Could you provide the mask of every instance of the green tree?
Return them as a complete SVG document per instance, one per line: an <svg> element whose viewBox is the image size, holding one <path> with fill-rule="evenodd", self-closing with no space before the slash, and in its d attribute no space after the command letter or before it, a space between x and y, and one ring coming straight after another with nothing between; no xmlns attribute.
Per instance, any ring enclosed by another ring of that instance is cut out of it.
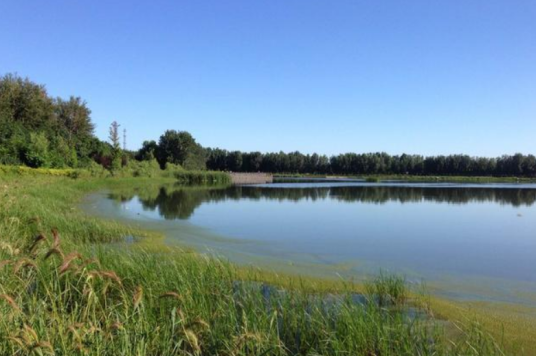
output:
<svg viewBox="0 0 536 356"><path fill-rule="evenodd" d="M181 165L188 169L204 169L206 160L203 149L195 140L190 133L185 131L167 130L159 139L157 154L157 158L162 168L168 163Z"/></svg>
<svg viewBox="0 0 536 356"><path fill-rule="evenodd" d="M8 74L0 78L0 120L10 122L14 124L20 124L29 129L54 129L53 100L48 97L45 87L34 83L27 79L22 78L12 74Z"/></svg>
<svg viewBox="0 0 536 356"><path fill-rule="evenodd" d="M96 139L93 133L94 126L89 117L91 112L84 101L78 97L70 97L68 101L60 98L54 99L49 97L44 86L37 84L13 74L8 74L0 78L0 163L9 164L41 164L39 159L34 160L33 154L36 150L37 141L45 141L40 138L30 137L30 133L43 135L48 142L47 155L48 164L54 167L88 165L94 154L91 147Z"/></svg>
<svg viewBox="0 0 536 356"><path fill-rule="evenodd" d="M225 150L217 148L211 149L210 148L206 150L207 160L206 164L208 169L224 171L228 170L227 165L227 158L228 152Z"/></svg>
<svg viewBox="0 0 536 356"><path fill-rule="evenodd" d="M30 140L25 152L25 162L28 166L37 168L40 167L47 167L50 165L49 148L49 142L46 136L43 132L38 133L30 133Z"/></svg>
<svg viewBox="0 0 536 356"><path fill-rule="evenodd" d="M135 156L135 159L141 161L150 161L156 158L158 147L157 143L153 140L149 141L144 141L142 145L142 148L139 149Z"/></svg>
<svg viewBox="0 0 536 356"><path fill-rule="evenodd" d="M239 151L233 151L229 153L227 157L227 166L230 170L235 172L239 172L242 170L243 158L242 153Z"/></svg>
<svg viewBox="0 0 536 356"><path fill-rule="evenodd" d="M53 147L54 149L49 149L49 154L51 167L57 168L70 167L74 167L78 166L78 159L77 154L75 148L70 146L67 141L61 136L55 136L50 143L49 148Z"/></svg>
<svg viewBox="0 0 536 356"><path fill-rule="evenodd" d="M55 110L56 118L61 126L65 129L67 141L73 146L78 141L84 141L93 136L94 130L94 125L90 120L91 110L87 107L87 103L80 98L71 96L68 101L58 98L55 101Z"/></svg>
<svg viewBox="0 0 536 356"><path fill-rule="evenodd" d="M120 125L115 121L113 121L110 127L109 132L109 139L112 146L111 161L110 171L114 172L120 169L122 164L122 154L120 144L119 129Z"/></svg>

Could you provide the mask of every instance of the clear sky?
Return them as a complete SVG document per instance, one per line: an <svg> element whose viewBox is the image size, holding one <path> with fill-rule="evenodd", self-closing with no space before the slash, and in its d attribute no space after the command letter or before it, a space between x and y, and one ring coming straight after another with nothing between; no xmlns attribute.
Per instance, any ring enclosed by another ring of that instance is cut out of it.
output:
<svg viewBox="0 0 536 356"><path fill-rule="evenodd" d="M0 2L0 74L16 72L46 86L51 96L80 96L88 102L99 138L106 139L109 124L115 120L128 130L128 148L137 149L145 139L157 139L166 129L187 130L204 146L243 150L316 152L325 153L384 151L393 154L406 153L437 154L464 153L489 156L519 152L536 154L536 1L506 0L390 0L292 0L192 1L4 0Z"/></svg>

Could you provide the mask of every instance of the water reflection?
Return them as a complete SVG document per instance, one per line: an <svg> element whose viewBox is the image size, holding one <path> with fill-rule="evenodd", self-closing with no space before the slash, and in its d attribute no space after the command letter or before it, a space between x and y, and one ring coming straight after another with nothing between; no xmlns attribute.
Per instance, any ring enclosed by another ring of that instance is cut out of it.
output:
<svg viewBox="0 0 536 356"><path fill-rule="evenodd" d="M103 215L141 224L145 228L162 232L170 244L178 243L223 256L235 262L258 265L261 261L271 268L314 274L312 266L325 266L327 275L334 272L353 277L384 269L439 283L449 296L521 303L536 305L532 296L536 291L536 268L533 261L536 248L536 185L495 184L491 185L475 184L327 182L323 181L235 187L188 187L171 184L164 186L149 185L135 189L114 190L107 199L98 198L90 207Z"/></svg>
<svg viewBox="0 0 536 356"><path fill-rule="evenodd" d="M414 186L378 185L357 184L339 185L335 184L315 187L295 185L290 189L285 185L274 184L270 186L201 187L188 187L177 185L171 185L160 187L153 186L110 193L109 198L122 202L127 202L137 197L145 210L156 211L165 219L189 219L197 208L204 203L246 200L268 200L297 202L304 200L312 201L327 200L352 203L384 204L388 202L409 203L419 203L428 202L445 204L491 203L516 207L525 206L532 206L536 201L536 189L522 188L511 188L469 187L457 186L443 187L418 185Z"/></svg>

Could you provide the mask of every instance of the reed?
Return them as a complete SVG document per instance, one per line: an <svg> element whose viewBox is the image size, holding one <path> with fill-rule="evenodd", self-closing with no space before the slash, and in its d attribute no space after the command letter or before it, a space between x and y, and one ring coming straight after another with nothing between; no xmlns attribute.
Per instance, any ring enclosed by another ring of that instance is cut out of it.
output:
<svg viewBox="0 0 536 356"><path fill-rule="evenodd" d="M353 301L351 290L335 296L321 293L313 295L296 290L281 291L264 284L238 281L235 267L223 261L203 259L191 254L164 258L153 253L139 251L127 253L102 247L91 251L99 263L83 266L62 275L63 266L86 260L89 250L72 251L63 261L45 260L42 254L35 257L37 272L23 280L10 273L1 273L4 305L0 304L1 315L10 315L5 308L10 308L18 313L0 319L0 333L10 336L0 340L0 354L40 351L58 354L186 355L216 354L239 355L297 355L350 353L360 355L480 355L483 349L486 355L501 355L500 345L478 328L463 329L466 334L460 341L445 342L442 328L431 318L412 318L404 311L402 299L394 297L404 295L404 286L399 279L390 279L387 275L371 282L375 292L384 291L399 303L395 309L371 299L364 304ZM19 293L15 301L15 291L28 290L28 286L35 286L30 293ZM97 265L105 265L112 270L100 270ZM143 294L143 307L139 306ZM475 342L468 347L469 339ZM273 291L266 295L267 288Z"/></svg>
<svg viewBox="0 0 536 356"><path fill-rule="evenodd" d="M231 183L231 178L228 174L224 172L206 171L175 171L175 177L179 183L183 184L200 185L225 185Z"/></svg>

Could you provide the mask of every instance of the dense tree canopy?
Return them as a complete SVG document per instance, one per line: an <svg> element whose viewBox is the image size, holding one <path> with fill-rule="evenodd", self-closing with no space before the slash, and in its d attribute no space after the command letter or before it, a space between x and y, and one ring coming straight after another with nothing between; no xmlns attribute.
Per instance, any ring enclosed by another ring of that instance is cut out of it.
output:
<svg viewBox="0 0 536 356"><path fill-rule="evenodd" d="M195 140L190 133L183 131L168 130L160 137L158 145L156 148L156 156L161 166L165 167L166 163L170 163L180 165L188 169L206 169L205 162L206 162L205 153L202 147Z"/></svg>
<svg viewBox="0 0 536 356"><path fill-rule="evenodd" d="M431 156L411 155L405 154L392 156L386 153L347 153L329 157L315 153L306 155L299 152L283 153L285 152L262 154L258 152L242 153L236 151L230 152L220 149L207 149L207 169L243 172L255 172L260 171L276 173L321 174L356 175L367 174L389 174L481 176L519 176L536 177L536 156L517 154L510 156L504 156L496 158L474 157L466 155ZM240 160L242 164L238 165Z"/></svg>
<svg viewBox="0 0 536 356"><path fill-rule="evenodd" d="M0 78L0 164L22 164L34 167L82 167L88 165L93 155L98 155L104 148L104 144L94 137L93 131L94 126L90 118L91 112L84 101L78 97L72 97L67 100L51 98L44 87L15 75L9 74Z"/></svg>

